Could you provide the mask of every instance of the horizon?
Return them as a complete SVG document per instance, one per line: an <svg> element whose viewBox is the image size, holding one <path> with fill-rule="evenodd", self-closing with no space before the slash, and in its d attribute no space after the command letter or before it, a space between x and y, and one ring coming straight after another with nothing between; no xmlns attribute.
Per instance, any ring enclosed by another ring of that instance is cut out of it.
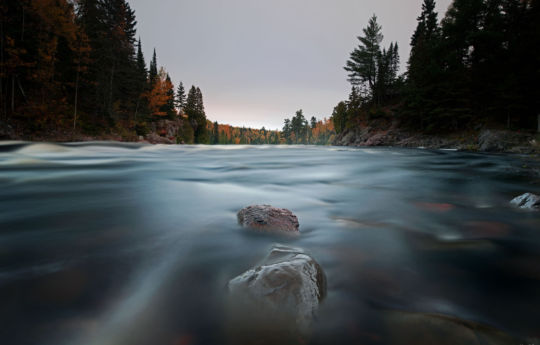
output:
<svg viewBox="0 0 540 345"><path fill-rule="evenodd" d="M237 0L217 3L208 0L196 1L163 0L158 7L144 0L129 0L130 5L135 11L138 23L137 36L141 38L147 65L155 48L157 52L158 65L165 67L176 87L181 80L187 89L194 84L202 89L208 119L222 124L257 129L282 130L283 120L302 108L307 119L313 116L320 120L331 116L333 109L351 90L343 67L350 53L358 43L358 38L372 14L376 14L384 32L383 46L387 47L391 42L398 41L401 61L400 74L404 71L410 51L410 40L420 14L422 0L409 0L395 5L390 2L342 0L339 4L317 1L299 0L293 4L283 0L254 4L248 0ZM451 0L437 1L439 20L443 17ZM321 25L325 19L332 25Z"/></svg>

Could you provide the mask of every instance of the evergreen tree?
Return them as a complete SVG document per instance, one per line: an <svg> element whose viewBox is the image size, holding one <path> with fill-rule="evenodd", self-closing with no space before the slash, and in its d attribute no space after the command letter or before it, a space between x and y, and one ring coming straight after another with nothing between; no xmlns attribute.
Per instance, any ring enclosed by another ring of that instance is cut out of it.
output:
<svg viewBox="0 0 540 345"><path fill-rule="evenodd" d="M344 69L349 72L349 81L354 86L360 86L363 93L375 103L379 105L392 93L391 90L396 80L399 67L399 56L397 43L391 43L390 48L381 50L381 44L383 39L382 28L377 22L377 18L374 14L370 19L367 27L363 29L364 36L358 36L360 43L358 47L354 49L349 58Z"/></svg>
<svg viewBox="0 0 540 345"><path fill-rule="evenodd" d="M77 21L83 28L87 35L89 44L91 48L90 55L91 64L85 74L85 78L91 82L92 88L81 88L81 99L84 100L83 109L94 113L105 121L102 125L110 125L111 121L126 119L136 112L138 94L137 83L140 74L136 63L135 42L135 31L136 21L134 12L125 0L80 0L78 8L78 16Z"/></svg>
<svg viewBox="0 0 540 345"><path fill-rule="evenodd" d="M290 118L289 120L288 118L284 120L284 126L282 130L282 133L286 144L292 144L291 135L292 131Z"/></svg>
<svg viewBox="0 0 540 345"><path fill-rule="evenodd" d="M157 58L156 49L154 49L152 59L150 63L149 74L149 78L148 78L151 85L153 85L154 84L156 80L158 75L157 62Z"/></svg>
<svg viewBox="0 0 540 345"><path fill-rule="evenodd" d="M201 91L198 86L196 89L196 121L198 124L197 128L195 131L195 143L200 144L209 144L210 140L206 124L207 124L207 120L204 107L203 96Z"/></svg>
<svg viewBox="0 0 540 345"><path fill-rule="evenodd" d="M217 120L213 125L212 138L211 142L214 146L215 145L219 144L219 126Z"/></svg>
<svg viewBox="0 0 540 345"><path fill-rule="evenodd" d="M148 90L148 72L146 68L146 64L143 52L142 51L142 45L140 37L137 46L137 55L136 62L137 70L136 89L138 90L137 103L135 111L135 119L137 119L139 114L148 114L148 104L147 100L144 96Z"/></svg>
<svg viewBox="0 0 540 345"><path fill-rule="evenodd" d="M314 129L317 125L317 120L315 116L312 116L310 120L311 129Z"/></svg>
<svg viewBox="0 0 540 345"><path fill-rule="evenodd" d="M295 116L291 120L291 130L294 135L294 140L293 140L295 144L301 143L302 144L306 144L308 139L307 137L308 133L308 126L309 128L308 122L305 118L301 109L297 111Z"/></svg>
<svg viewBox="0 0 540 345"><path fill-rule="evenodd" d="M197 144L208 144L210 141L208 134L206 123L207 121L205 112L204 108L203 97L200 88L192 86L188 94L184 111L187 115L189 120L193 128L194 134L194 142Z"/></svg>
<svg viewBox="0 0 540 345"><path fill-rule="evenodd" d="M176 119L177 114L176 112L175 105L175 101L174 86L169 75L170 74L167 74L166 79L166 89L167 101L165 105L165 109L164 109L169 119Z"/></svg>
<svg viewBox="0 0 540 345"><path fill-rule="evenodd" d="M179 134L180 142L181 142L185 144L193 144L194 142L194 133L193 128L189 120L184 118L182 122L182 126L180 136Z"/></svg>
<svg viewBox="0 0 540 345"><path fill-rule="evenodd" d="M396 81L399 68L399 56L397 43L391 43L389 48L382 51L377 58L377 79L373 96L379 106L391 96L396 94L396 90L392 90L392 89Z"/></svg>
<svg viewBox="0 0 540 345"><path fill-rule="evenodd" d="M184 110L185 114L188 116L188 120L195 131L197 127L196 115L197 117L196 111L197 113L197 103L196 105L197 99L196 90L195 86L192 86L189 91L188 94Z"/></svg>
<svg viewBox="0 0 540 345"><path fill-rule="evenodd" d="M442 40L441 31L435 10L436 5L434 0L424 0L416 29L411 40L411 52L408 63L408 71L407 88L405 100L405 110L408 118L408 122L420 129L426 129L440 117L440 106L438 103L444 88L443 83L443 71L441 41Z"/></svg>
<svg viewBox="0 0 540 345"><path fill-rule="evenodd" d="M178 86L177 92L176 95L176 100L175 104L177 108L181 111L184 109L186 101L186 96L184 87L182 82L180 82Z"/></svg>
<svg viewBox="0 0 540 345"><path fill-rule="evenodd" d="M380 54L380 45L383 39L382 30L381 26L377 22L377 18L374 14L370 19L367 27L363 29L364 36L357 37L360 42L359 46L353 50L344 68L349 74L349 80L351 84L361 86L369 92L373 93L377 79L377 61Z"/></svg>
<svg viewBox="0 0 540 345"><path fill-rule="evenodd" d="M334 109L332 115L332 120L337 134L339 134L345 130L349 119L348 118L348 111L347 104L344 102L340 102Z"/></svg>

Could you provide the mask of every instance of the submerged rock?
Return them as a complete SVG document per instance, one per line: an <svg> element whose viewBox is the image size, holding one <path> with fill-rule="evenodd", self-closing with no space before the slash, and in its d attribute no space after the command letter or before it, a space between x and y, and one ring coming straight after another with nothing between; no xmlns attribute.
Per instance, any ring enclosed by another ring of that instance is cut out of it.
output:
<svg viewBox="0 0 540 345"><path fill-rule="evenodd" d="M239 211L237 215L239 224L244 227L256 230L272 232L275 231L291 233L299 233L299 223L297 218L290 210L277 208L268 205L252 205L254 206L249 206Z"/></svg>
<svg viewBox="0 0 540 345"><path fill-rule="evenodd" d="M261 265L247 271L229 282L228 288L236 309L244 314L242 324L249 323L252 329L251 323L267 325L277 324L286 328L302 331L307 330L316 314L320 302L326 295L326 280L323 270L315 260L301 249L276 245L272 249Z"/></svg>
<svg viewBox="0 0 540 345"><path fill-rule="evenodd" d="M510 203L520 208L524 209L539 210L540 208L540 196L530 193L526 193L524 194L519 196L513 199Z"/></svg>
<svg viewBox="0 0 540 345"><path fill-rule="evenodd" d="M465 345L480 345L484 344L509 345L525 343L495 328L482 324L446 315L438 314L416 313L408 312L390 311L385 313L385 317L387 332L389 339L385 339L384 343L397 345L416 344L427 344L452 345L456 344Z"/></svg>

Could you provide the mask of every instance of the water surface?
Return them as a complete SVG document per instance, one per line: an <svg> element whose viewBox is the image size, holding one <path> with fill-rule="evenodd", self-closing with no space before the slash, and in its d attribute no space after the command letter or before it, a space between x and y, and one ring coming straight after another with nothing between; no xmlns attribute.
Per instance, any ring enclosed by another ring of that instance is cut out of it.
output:
<svg viewBox="0 0 540 345"><path fill-rule="evenodd" d="M328 296L322 304L311 343L389 343L391 331L383 326L386 311L398 311L442 314L497 328L521 339L540 336L540 216L510 207L507 201L524 192L540 192L539 178L523 172L522 166L532 164L522 157L439 151L398 149L351 149L331 147L153 146L101 143L55 145L51 144L1 143L0 153L0 344L86 345L161 344L215 344L234 343L227 334L226 282L256 264L276 242L305 248L320 262L328 278ZM290 209L299 216L301 236L296 239L252 235L236 225L236 211L249 204L269 204Z"/></svg>

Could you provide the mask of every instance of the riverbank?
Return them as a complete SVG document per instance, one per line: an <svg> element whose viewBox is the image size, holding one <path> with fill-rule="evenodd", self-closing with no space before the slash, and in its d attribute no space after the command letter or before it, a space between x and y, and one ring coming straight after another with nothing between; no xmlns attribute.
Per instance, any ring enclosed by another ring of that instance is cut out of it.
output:
<svg viewBox="0 0 540 345"><path fill-rule="evenodd" d="M347 146L360 147L381 146L438 149L453 149L463 151L525 154L540 154L540 133L521 131L515 131L496 129L483 129L464 131L440 135L432 135L409 131L400 127L398 121L393 121L389 126L381 127L375 123L346 129L337 136L333 144L337 146Z"/></svg>
<svg viewBox="0 0 540 345"><path fill-rule="evenodd" d="M374 120L365 124L346 129L335 137L331 144L337 146L364 147L392 147L438 149L452 149L460 151L540 155L540 134L533 131L518 131L482 128L445 134L425 134L403 128L397 120L389 121ZM14 140L40 142L77 142L100 141L135 142L154 144L184 144L182 133L183 119L163 120L152 122L141 134L134 131L111 130L107 133L102 133L94 135L77 130L60 129L32 133L15 129L13 125L0 125L0 140Z"/></svg>
<svg viewBox="0 0 540 345"><path fill-rule="evenodd" d="M179 118L175 120L162 120L150 122L148 126L142 129L134 129L131 131L119 128L115 128L111 129L106 132L97 134L91 134L78 129L74 130L65 128L61 129L50 129L42 131L30 131L26 129L23 124L12 123L0 125L0 140L10 140L40 142L53 142L57 143L70 142L109 141L114 142L136 142L152 144L183 144L182 135L183 120Z"/></svg>

